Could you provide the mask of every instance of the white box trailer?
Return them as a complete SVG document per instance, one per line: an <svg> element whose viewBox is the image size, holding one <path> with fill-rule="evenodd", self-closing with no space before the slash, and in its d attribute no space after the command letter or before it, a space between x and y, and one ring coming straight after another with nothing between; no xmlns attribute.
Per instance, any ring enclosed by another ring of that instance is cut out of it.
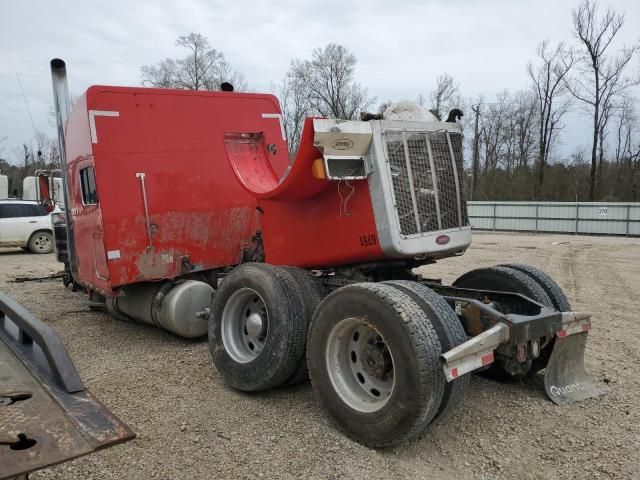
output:
<svg viewBox="0 0 640 480"><path fill-rule="evenodd" d="M38 187L38 180L36 176L28 176L23 179L23 191L22 200L30 200L41 201L39 188ZM60 205L64 205L64 199L62 185L62 179L57 177L49 177L49 188L52 193L52 197L56 204Z"/></svg>
<svg viewBox="0 0 640 480"><path fill-rule="evenodd" d="M0 175L0 199L3 199L8 198L8 177L5 175Z"/></svg>

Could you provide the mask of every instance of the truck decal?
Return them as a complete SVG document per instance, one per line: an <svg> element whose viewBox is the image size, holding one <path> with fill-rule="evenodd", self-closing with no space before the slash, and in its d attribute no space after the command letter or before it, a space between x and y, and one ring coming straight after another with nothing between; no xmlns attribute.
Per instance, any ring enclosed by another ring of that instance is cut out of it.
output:
<svg viewBox="0 0 640 480"><path fill-rule="evenodd" d="M377 244L376 234L375 233L371 233L371 234L360 236L360 243L361 247L368 247L373 246Z"/></svg>
<svg viewBox="0 0 640 480"><path fill-rule="evenodd" d="M278 113L263 113L261 118L268 119L278 119L280 127L282 139L284 141L286 141L286 133L283 121L282 115Z"/></svg>
<svg viewBox="0 0 640 480"><path fill-rule="evenodd" d="M98 142L97 132L95 122L95 117L98 116L119 117L119 111L89 110L88 112L89 118L89 123L91 139L92 144L97 144Z"/></svg>

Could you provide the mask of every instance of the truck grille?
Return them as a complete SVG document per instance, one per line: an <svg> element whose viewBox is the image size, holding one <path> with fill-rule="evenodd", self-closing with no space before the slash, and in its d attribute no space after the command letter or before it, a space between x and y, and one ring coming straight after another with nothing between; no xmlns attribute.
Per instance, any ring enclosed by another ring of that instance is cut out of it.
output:
<svg viewBox="0 0 640 480"><path fill-rule="evenodd" d="M385 136L385 144L390 168L397 215L402 235L412 235L459 227L468 225L463 178L462 143L461 135L456 133L442 132L427 133L423 132L408 132L386 131Z"/></svg>

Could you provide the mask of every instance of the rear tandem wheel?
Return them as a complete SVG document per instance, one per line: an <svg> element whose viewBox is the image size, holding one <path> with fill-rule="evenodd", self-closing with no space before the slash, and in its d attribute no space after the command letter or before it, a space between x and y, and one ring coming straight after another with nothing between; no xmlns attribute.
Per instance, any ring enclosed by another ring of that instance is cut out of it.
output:
<svg viewBox="0 0 640 480"><path fill-rule="evenodd" d="M408 294L427 314L438 336L441 346L441 352L446 352L466 341L467 337L458 317L445 300L438 294L426 286L417 282L404 280L385 281L385 284L391 285ZM444 377L444 372L441 372L445 383L443 398L433 423L439 422L447 418L454 411L462 405L465 393L470 380L470 375L463 375L447 383Z"/></svg>
<svg viewBox="0 0 640 480"><path fill-rule="evenodd" d="M304 354L308 320L301 292L291 274L281 267L257 263L245 263L235 268L223 281L214 298L209 326L209 347L213 362L225 382L236 389L247 391L256 391L277 387L291 377Z"/></svg>
<svg viewBox="0 0 640 480"><path fill-rule="evenodd" d="M464 274L452 283L456 287L516 293L524 295L541 304L551 308L555 308L553 303L544 289L535 279L519 270L505 266L497 266L472 270ZM540 362L534 364L534 360L530 359L520 362L515 358L515 352L509 357L502 355L497 350L495 360L486 372L488 376L503 380L511 378L522 378L530 373L534 373L539 366ZM538 359L551 352L543 352L551 347L552 340L543 339L547 342Z"/></svg>
<svg viewBox="0 0 640 480"><path fill-rule="evenodd" d="M310 274L307 270L297 267L281 267L293 276L303 297L306 321L305 332L308 331L309 325L315 311L322 300L326 295L325 289L321 282ZM308 372L306 354L306 348L302 357L293 373L282 385L284 387L295 386L309 379Z"/></svg>
<svg viewBox="0 0 640 480"><path fill-rule="evenodd" d="M320 402L349 436L366 445L373 447L388 447L419 435L434 418L441 404L445 383L439 359L441 350L437 334L427 314L409 295L390 285L371 283L360 283L339 288L326 297L315 312L308 334L308 367L313 388Z"/></svg>
<svg viewBox="0 0 640 480"><path fill-rule="evenodd" d="M563 312L571 311L571 306L565 294L559 285L547 274L543 271L531 266L523 264L505 264L501 266L517 270L527 275L541 287L546 293L551 301L551 305L558 311ZM539 357L533 360L530 372L532 374L545 368L548 363L555 344L555 336L541 352Z"/></svg>

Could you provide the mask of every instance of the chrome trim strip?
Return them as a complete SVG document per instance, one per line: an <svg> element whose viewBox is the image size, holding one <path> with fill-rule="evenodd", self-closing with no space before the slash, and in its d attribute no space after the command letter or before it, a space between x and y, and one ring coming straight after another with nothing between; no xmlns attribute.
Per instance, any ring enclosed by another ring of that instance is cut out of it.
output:
<svg viewBox="0 0 640 480"><path fill-rule="evenodd" d="M442 231L442 221L439 196L440 196L440 190L438 186L438 180L436 174L436 170L431 144L430 137L429 133L426 133L425 136L428 152L432 179L433 185L435 192L435 199L436 211L438 223L438 229Z"/></svg>
<svg viewBox="0 0 640 480"><path fill-rule="evenodd" d="M459 180L455 154L452 144L449 132L447 130L445 133L450 153L452 164L456 190L457 200L457 205L459 225L461 228L463 225L461 204L462 203L461 196L460 182Z"/></svg>
<svg viewBox="0 0 640 480"><path fill-rule="evenodd" d="M412 199L414 215L416 223L417 231L421 231L420 216L419 218L417 200L415 193L415 189L410 158L409 150L406 136L406 132L402 132L402 137L405 156L405 161L407 168L408 182L409 180L411 199Z"/></svg>

